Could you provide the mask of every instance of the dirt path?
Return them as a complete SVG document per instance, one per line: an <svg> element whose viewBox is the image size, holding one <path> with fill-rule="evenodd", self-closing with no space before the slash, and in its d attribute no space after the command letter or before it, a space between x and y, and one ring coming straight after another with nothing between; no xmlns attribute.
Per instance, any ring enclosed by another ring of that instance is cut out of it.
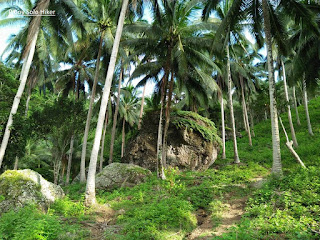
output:
<svg viewBox="0 0 320 240"><path fill-rule="evenodd" d="M206 213L203 209L199 209L196 213L198 222L198 227L189 234L187 238L189 240L207 240L212 239L212 236L221 236L222 234L227 232L230 228L234 226L241 220L241 216L244 214L245 210L246 203L249 197L249 196L242 197L240 198L236 198L233 196L233 192L226 194L223 199L224 209L220 216L220 223L215 229L212 220L212 215ZM251 180L251 185L255 188L260 188L263 184L265 180L261 177L258 177ZM247 185L243 187L248 187Z"/></svg>
<svg viewBox="0 0 320 240"><path fill-rule="evenodd" d="M91 214L94 218L87 221L82 221L81 224L90 231L90 240L99 240L106 239L104 235L105 231L108 227L108 223L114 218L115 212L114 210L113 210L109 207L103 205L99 205L97 206L96 206Z"/></svg>

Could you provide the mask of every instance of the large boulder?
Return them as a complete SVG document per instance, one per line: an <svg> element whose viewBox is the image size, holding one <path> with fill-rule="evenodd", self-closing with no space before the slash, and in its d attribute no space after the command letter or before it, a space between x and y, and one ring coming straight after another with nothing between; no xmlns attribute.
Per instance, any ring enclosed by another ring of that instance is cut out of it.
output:
<svg viewBox="0 0 320 240"><path fill-rule="evenodd" d="M171 122L169 126L168 133L167 161L166 164L173 167L177 167L183 170L204 170L211 166L217 158L220 148L221 140L217 133L217 129L212 121L193 112L180 111L171 113ZM132 163L154 171L157 165L156 162L156 152L159 117L159 112L151 112L145 116L141 130L134 139L129 142L123 160L125 162Z"/></svg>
<svg viewBox="0 0 320 240"><path fill-rule="evenodd" d="M29 169L25 169L23 170L8 170L3 173L0 177L0 213L5 212L11 209L16 209L24 206L28 204L35 204L39 206L43 209L47 209L49 205L57 199L63 197L64 193L61 187L50 182L46 180L38 173Z"/></svg>
<svg viewBox="0 0 320 240"><path fill-rule="evenodd" d="M117 163L112 163L104 168L96 177L96 188L110 190L119 187L131 187L137 184L144 182L148 176L152 175L151 174L150 170L141 167L133 164Z"/></svg>

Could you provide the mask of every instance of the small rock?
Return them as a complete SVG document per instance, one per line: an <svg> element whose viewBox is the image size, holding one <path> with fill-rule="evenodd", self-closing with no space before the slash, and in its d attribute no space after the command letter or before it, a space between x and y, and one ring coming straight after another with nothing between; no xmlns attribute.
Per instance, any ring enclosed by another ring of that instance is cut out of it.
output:
<svg viewBox="0 0 320 240"><path fill-rule="evenodd" d="M96 188L110 190L119 187L131 187L140 183L144 182L147 178L147 177L151 175L151 171L149 170L133 164L116 163L112 163L104 168L96 177Z"/></svg>

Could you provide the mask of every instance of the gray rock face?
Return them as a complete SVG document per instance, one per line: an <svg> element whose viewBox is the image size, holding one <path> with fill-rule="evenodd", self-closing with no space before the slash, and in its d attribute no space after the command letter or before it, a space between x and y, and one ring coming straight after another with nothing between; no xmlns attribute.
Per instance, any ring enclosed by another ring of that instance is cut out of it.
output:
<svg viewBox="0 0 320 240"><path fill-rule="evenodd" d="M168 166L177 167L182 170L204 170L211 166L217 158L220 150L220 146L218 141L209 141L204 138L202 134L195 130L190 130L183 126L178 128L171 122L168 131L167 164ZM154 171L157 165L156 151L159 116L157 112L147 115L144 119L142 127L137 136L129 142L122 160L124 162L132 163ZM189 117L185 121L191 120L202 127L204 129L211 130L210 126L205 122L200 119L196 119ZM173 123L175 119L171 118Z"/></svg>
<svg viewBox="0 0 320 240"><path fill-rule="evenodd" d="M49 204L55 201L55 200L64 196L64 193L61 187L50 182L46 180L38 173L29 169L23 170L9 170L0 175L0 194L3 198L0 198L0 213L5 212L11 209L16 209L24 206L28 204L36 204L44 209L48 208Z"/></svg>
<svg viewBox="0 0 320 240"><path fill-rule="evenodd" d="M96 177L96 188L109 190L112 189L123 186L124 187L131 187L137 184L141 183L145 181L147 177L151 175L151 172L148 170L133 164L116 163L112 163L104 168Z"/></svg>

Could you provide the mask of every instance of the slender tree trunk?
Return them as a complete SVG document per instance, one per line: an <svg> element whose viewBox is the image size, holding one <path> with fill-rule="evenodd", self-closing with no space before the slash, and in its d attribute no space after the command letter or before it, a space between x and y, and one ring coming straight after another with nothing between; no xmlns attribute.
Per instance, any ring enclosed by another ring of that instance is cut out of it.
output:
<svg viewBox="0 0 320 240"><path fill-rule="evenodd" d="M68 185L70 181L70 175L72 163L73 148L74 146L74 135L71 136L70 145L70 152L68 158L67 174L66 177L66 185Z"/></svg>
<svg viewBox="0 0 320 240"><path fill-rule="evenodd" d="M126 13L128 5L129 0L123 0L121 12L120 14L117 28L114 42L110 59L104 88L102 98L98 119L95 136L94 142L91 154L87 182L86 186L85 203L88 207L89 206L96 204L95 189L95 182L96 168L99 150L104 121L105 119L105 114L107 107L110 90L113 76L120 42L121 37Z"/></svg>
<svg viewBox="0 0 320 240"><path fill-rule="evenodd" d="M165 179L164 168L161 155L162 141L162 127L163 109L163 100L162 98L161 105L161 106L159 118L158 132L157 145L157 164L156 163L157 176L159 176L163 179ZM161 173L159 173L159 161L160 163Z"/></svg>
<svg viewBox="0 0 320 240"><path fill-rule="evenodd" d="M245 131L248 133L248 129L246 120L244 108L243 103L242 106L242 111L243 123Z"/></svg>
<svg viewBox="0 0 320 240"><path fill-rule="evenodd" d="M285 134L286 138L286 145L291 153L300 165L304 168L306 168L306 167L302 161L299 156L295 151L292 146L293 145L293 141L290 141L284 126L282 122L281 116L280 118L279 116L280 123Z"/></svg>
<svg viewBox="0 0 320 240"><path fill-rule="evenodd" d="M225 125L224 108L224 102L222 92L219 93L220 97L221 113L221 120L222 136L222 159L226 159L226 154L225 137Z"/></svg>
<svg viewBox="0 0 320 240"><path fill-rule="evenodd" d="M161 92L161 98L160 103L161 101L161 106L159 118L158 132L157 145L157 167L156 165L157 171L157 175L159 176L160 174L161 179L166 179L166 177L164 171L164 163L163 165L161 150L162 152L162 127L164 103L166 96L166 89L167 81L167 77L166 75L163 79L163 84ZM160 163L160 170L161 172L159 173L159 161Z"/></svg>
<svg viewBox="0 0 320 240"><path fill-rule="evenodd" d="M266 121L268 119L267 112L265 109L265 115L264 113L265 119Z"/></svg>
<svg viewBox="0 0 320 240"><path fill-rule="evenodd" d="M301 124L299 116L299 114L297 106L297 102L295 90L295 86L294 85L292 89L293 91L293 97L295 110L296 114L297 123L300 127Z"/></svg>
<svg viewBox="0 0 320 240"><path fill-rule="evenodd" d="M61 165L61 163L62 159L60 158L58 159L56 159L54 165L54 184L58 184L60 171Z"/></svg>
<svg viewBox="0 0 320 240"><path fill-rule="evenodd" d="M166 119L164 129L163 138L163 142L162 147L163 145L162 157L162 161L164 165L165 168L166 166L167 147L167 140L168 130L170 122L170 117L172 97L174 81L173 70L171 73L171 79L169 83L169 89L168 98L166 106Z"/></svg>
<svg viewBox="0 0 320 240"><path fill-rule="evenodd" d="M251 126L252 134L252 136L255 137L254 126L254 122L253 117L251 112L250 111L250 116L251 124L252 128Z"/></svg>
<svg viewBox="0 0 320 240"><path fill-rule="evenodd" d="M76 99L79 100L80 94L80 83L81 85L80 78L80 72L78 72L77 86L76 93Z"/></svg>
<svg viewBox="0 0 320 240"><path fill-rule="evenodd" d="M121 159L124 155L125 143L125 118L123 118L122 133L122 139L121 154Z"/></svg>
<svg viewBox="0 0 320 240"><path fill-rule="evenodd" d="M308 128L308 131L311 136L315 135L313 133L311 124L310 119L308 108L308 100L307 93L306 82L305 75L304 73L303 80L303 99L305 111Z"/></svg>
<svg viewBox="0 0 320 240"><path fill-rule="evenodd" d="M18 156L15 157L14 170L18 170L18 166L19 158Z"/></svg>
<svg viewBox="0 0 320 240"><path fill-rule="evenodd" d="M253 114L252 113L249 102L248 101L247 108L248 112L250 116L250 121L251 129L252 137L255 137L254 126Z"/></svg>
<svg viewBox="0 0 320 240"><path fill-rule="evenodd" d="M240 75L241 92L242 98L242 104L244 115L246 128L247 128L248 137L249 141L249 145L252 146L251 130L250 127L248 118L248 114L246 104L244 92L244 89L243 76Z"/></svg>
<svg viewBox="0 0 320 240"><path fill-rule="evenodd" d="M25 116L26 118L28 116L29 102L30 104L31 94L31 86L30 89L28 91L28 96L26 101Z"/></svg>
<svg viewBox="0 0 320 240"><path fill-rule="evenodd" d="M239 158L237 144L236 131L234 115L233 103L232 96L232 81L231 74L230 59L229 46L226 47L227 53L227 63L228 81L228 93L230 112L230 117L232 128L233 143L234 151L234 163L240 163L240 159Z"/></svg>
<svg viewBox="0 0 320 240"><path fill-rule="evenodd" d="M268 69L269 89L270 105L271 125L272 133L273 155L273 160L272 173L279 175L283 174L282 173L281 155L280 150L280 144L279 129L278 120L277 107L275 93L275 84L274 75L273 60L272 53L271 32L270 19L268 9L268 5L267 0L262 0L262 4L264 21L264 27L266 38L267 53Z"/></svg>
<svg viewBox="0 0 320 240"><path fill-rule="evenodd" d="M296 138L295 131L292 120L291 112L291 108L289 100L288 88L287 85L286 76L285 67L283 61L281 61L282 68L283 72L283 76L284 86L285 94L287 105L288 118L290 127L292 140L295 147L298 147L298 143Z"/></svg>
<svg viewBox="0 0 320 240"><path fill-rule="evenodd" d="M92 115L93 108L95 96L99 73L100 60L102 51L103 40L105 31L102 31L101 33L99 47L97 59L93 86L92 85L92 90L89 107L86 122L85 130L83 140L82 150L81 154L80 173L80 182L83 183L85 182L86 178L85 174L85 170L86 166L85 167L86 159L87 147L87 143Z"/></svg>
<svg viewBox="0 0 320 240"><path fill-rule="evenodd" d="M143 113L144 103L145 94L146 86L148 84L145 84L143 89L143 93L141 103L140 113L139 117L138 130L142 129L141 128L142 117Z"/></svg>
<svg viewBox="0 0 320 240"><path fill-rule="evenodd" d="M13 117L17 112L19 106L20 100L23 94L27 79L30 68L34 54L35 50L36 43L39 31L41 17L37 16L31 20L29 30L27 40L27 45L26 49L30 49L25 53L22 69L20 75L20 80L19 78L20 83L17 92L13 101L12 107L9 116L6 126L1 145L0 150L0 169L2 164L7 146L10 136L11 131L11 127L13 123ZM45 9L49 4L50 0L42 0L37 4L41 5L41 9Z"/></svg>
<svg viewBox="0 0 320 240"><path fill-rule="evenodd" d="M103 157L104 151L105 139L107 128L108 122L109 120L108 109L106 113L106 118L105 120L103 133L102 138L101 144L100 157L100 164L99 171L101 172L103 168L103 163L104 159ZM110 105L110 102L109 103Z"/></svg>
<svg viewBox="0 0 320 240"><path fill-rule="evenodd" d="M113 118L113 125L111 135L110 149L109 154L109 164L111 164L113 160L113 154L114 146L116 131L117 119L119 110L120 96L121 84L123 76L123 69L121 68L119 79L118 88L118 93L115 110Z"/></svg>

